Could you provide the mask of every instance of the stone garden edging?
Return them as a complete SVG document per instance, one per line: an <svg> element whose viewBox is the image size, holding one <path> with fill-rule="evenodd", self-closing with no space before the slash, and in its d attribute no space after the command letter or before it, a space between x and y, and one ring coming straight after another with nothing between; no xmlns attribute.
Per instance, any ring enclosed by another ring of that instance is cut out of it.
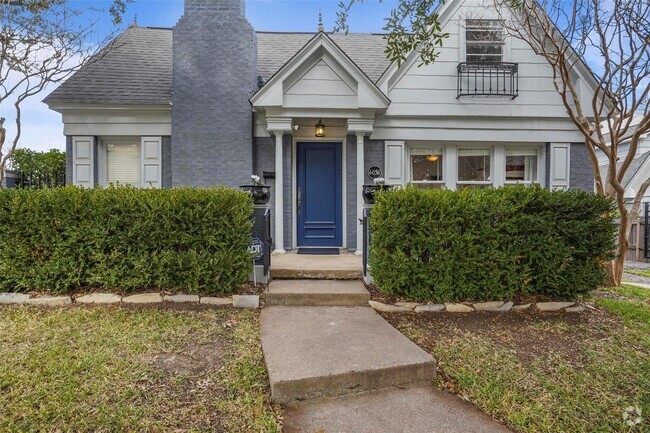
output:
<svg viewBox="0 0 650 433"><path fill-rule="evenodd" d="M156 292L134 294L123 297L110 293L93 293L74 298L70 296L47 296L30 298L29 295L18 293L0 293L0 305L37 305L54 307L75 304L149 304L172 303L190 303L217 306L225 306L232 305L233 307L255 309L260 307L260 295L235 295L223 298L184 294L168 295L162 295Z"/></svg>
<svg viewBox="0 0 650 433"><path fill-rule="evenodd" d="M575 302L542 302L517 305L510 301L477 302L473 303L467 303L421 304L413 302L398 302L393 305L371 300L368 305L377 311L390 313L405 312L411 312L422 313L435 312L468 313L478 311L482 311L498 313L503 313L511 311L521 311L529 309L534 309L544 312L554 312L563 311L569 313L578 313L593 309L593 307Z"/></svg>

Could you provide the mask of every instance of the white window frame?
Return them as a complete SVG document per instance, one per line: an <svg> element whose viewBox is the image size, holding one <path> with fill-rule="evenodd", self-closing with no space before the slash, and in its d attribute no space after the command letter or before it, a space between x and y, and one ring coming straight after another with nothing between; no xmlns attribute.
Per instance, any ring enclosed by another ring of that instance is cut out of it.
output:
<svg viewBox="0 0 650 433"><path fill-rule="evenodd" d="M140 159L138 159L138 164L140 164L140 179L137 184L130 184L137 188L142 188L142 165L141 161L142 157L142 145L140 136L101 136L99 139L99 152L100 154L98 160L100 162L99 173L100 184L105 187L109 187L108 176L108 145L111 144L118 145L122 144L139 145Z"/></svg>
<svg viewBox="0 0 650 433"><path fill-rule="evenodd" d="M506 32L502 22L501 25L501 32L502 36L500 44L494 41L488 42L467 41L467 31L476 30L480 31L482 26L474 26L469 23L473 21L478 22L486 22L491 21L496 22L500 22L501 20L497 18L482 17L477 19L472 18L464 20L464 28L462 29L461 48L463 57L463 61L470 63L484 63L482 62L471 61L467 60L468 53L467 52L467 44L482 45L492 44L501 46L501 51L500 60L496 62L488 62L491 63L501 63L509 61L509 47L507 41ZM496 27L485 27L486 30L492 28L496 29ZM468 54L472 56L477 54Z"/></svg>
<svg viewBox="0 0 650 433"><path fill-rule="evenodd" d="M464 145L458 147L456 154L456 185L466 185L489 186L496 186L494 174L495 166L495 158L493 146L477 145ZM460 169L459 159L461 156L462 151L470 151L473 150L477 150L488 151L488 155L490 159L490 166L489 181L461 181L459 177Z"/></svg>
<svg viewBox="0 0 650 433"><path fill-rule="evenodd" d="M537 147L533 148L520 146L514 147L510 146L505 148L503 169L504 168L503 178L504 180L504 185L514 185L518 184L525 185L540 184L540 178L544 175L540 171L541 160L542 156L539 148ZM536 180L531 181L507 180L506 175L507 156L537 156L536 157L536 172L535 174ZM523 152L520 154L514 152L516 152ZM534 155L530 154L534 152Z"/></svg>
<svg viewBox="0 0 650 433"><path fill-rule="evenodd" d="M414 145L408 146L407 165L408 183L415 185L440 185L443 189L447 184L446 161L446 146L436 145ZM417 181L413 180L411 156L416 155L430 155L432 154L439 154L442 158L441 170L442 172L442 180L434 181Z"/></svg>

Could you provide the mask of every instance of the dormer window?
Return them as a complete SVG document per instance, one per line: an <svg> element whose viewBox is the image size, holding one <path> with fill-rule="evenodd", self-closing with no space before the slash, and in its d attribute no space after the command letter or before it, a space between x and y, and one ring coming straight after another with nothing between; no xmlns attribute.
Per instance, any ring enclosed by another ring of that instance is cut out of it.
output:
<svg viewBox="0 0 650 433"><path fill-rule="evenodd" d="M503 62L504 46L504 31L502 23L497 20L473 19L466 20L466 63L499 63Z"/></svg>

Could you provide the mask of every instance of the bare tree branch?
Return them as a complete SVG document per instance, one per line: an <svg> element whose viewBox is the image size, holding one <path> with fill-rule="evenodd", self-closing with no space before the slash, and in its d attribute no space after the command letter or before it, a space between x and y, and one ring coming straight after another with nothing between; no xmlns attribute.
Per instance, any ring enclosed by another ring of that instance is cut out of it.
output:
<svg viewBox="0 0 650 433"><path fill-rule="evenodd" d="M7 141L6 130L2 134L0 142L0 186L4 175L4 171L20 140L22 133L22 104L27 100L39 94L50 84L60 83L79 70L81 66L98 60L106 54L116 30L98 38L97 31L102 20L109 17L114 25L120 23L127 4L130 0L114 0L106 11L92 7L79 8L72 2L64 0L0 0L0 24L2 28L0 35L0 103L10 103L13 109L15 122L15 132L11 140Z"/></svg>

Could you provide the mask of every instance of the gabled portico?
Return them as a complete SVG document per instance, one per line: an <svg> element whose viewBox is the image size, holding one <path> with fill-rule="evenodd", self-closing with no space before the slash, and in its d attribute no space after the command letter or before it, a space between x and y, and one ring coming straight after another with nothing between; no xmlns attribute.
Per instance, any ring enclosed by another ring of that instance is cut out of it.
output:
<svg viewBox="0 0 650 433"><path fill-rule="evenodd" d="M353 247L361 255L362 233L357 221L362 217L362 201L361 192L365 177L364 152L365 137L372 133L376 115L385 111L391 102L327 34L319 32L257 91L251 100L255 114L255 133L257 137L274 136L275 146L275 225L274 236L276 253L284 253L286 249L302 246L322 246ZM315 126L318 121L325 125L325 136L316 136ZM314 202L314 182L324 187L317 192L324 195ZM286 155L285 135L291 135L291 155ZM287 216L291 221L290 244L286 242ZM322 225L307 223L305 214L311 215L313 222L321 219ZM291 167L291 173L286 172L287 167ZM351 136L355 142L349 143ZM305 197L305 192L313 195Z"/></svg>

